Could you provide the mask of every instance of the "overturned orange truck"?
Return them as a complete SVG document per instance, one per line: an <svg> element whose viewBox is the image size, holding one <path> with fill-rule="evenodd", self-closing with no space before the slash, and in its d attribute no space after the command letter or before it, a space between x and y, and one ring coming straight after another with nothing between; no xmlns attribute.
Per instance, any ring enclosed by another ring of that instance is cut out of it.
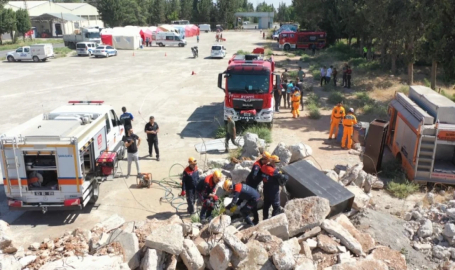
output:
<svg viewBox="0 0 455 270"><path fill-rule="evenodd" d="M390 124L387 133L387 144L396 158L402 165L406 173L408 178L422 184L432 183L455 184L455 103L446 97L425 86L410 86L408 96L402 93L396 93L389 106Z"/></svg>

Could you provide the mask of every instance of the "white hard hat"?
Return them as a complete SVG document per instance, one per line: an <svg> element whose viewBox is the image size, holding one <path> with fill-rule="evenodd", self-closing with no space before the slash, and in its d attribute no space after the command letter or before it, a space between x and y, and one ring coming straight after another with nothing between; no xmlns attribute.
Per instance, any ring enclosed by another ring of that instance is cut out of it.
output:
<svg viewBox="0 0 455 270"><path fill-rule="evenodd" d="M349 111L353 113L354 113L354 109L352 108L350 108Z"/></svg>

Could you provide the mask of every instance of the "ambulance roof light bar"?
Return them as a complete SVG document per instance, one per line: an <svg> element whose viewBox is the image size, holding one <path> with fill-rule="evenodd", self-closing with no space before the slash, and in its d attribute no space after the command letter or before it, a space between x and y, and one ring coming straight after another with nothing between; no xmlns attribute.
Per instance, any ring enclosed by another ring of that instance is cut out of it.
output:
<svg viewBox="0 0 455 270"><path fill-rule="evenodd" d="M104 101L69 101L68 103L73 105L78 104L88 105L92 104L96 104L100 105L104 103Z"/></svg>

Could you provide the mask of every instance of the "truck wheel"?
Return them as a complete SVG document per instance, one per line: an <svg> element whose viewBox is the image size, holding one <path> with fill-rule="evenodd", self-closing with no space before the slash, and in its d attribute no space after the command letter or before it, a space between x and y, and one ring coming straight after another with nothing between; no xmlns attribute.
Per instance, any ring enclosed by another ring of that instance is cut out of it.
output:
<svg viewBox="0 0 455 270"><path fill-rule="evenodd" d="M15 61L14 57L10 55L10 56L7 57L8 62L15 62Z"/></svg>
<svg viewBox="0 0 455 270"><path fill-rule="evenodd" d="M99 184L95 179L92 184L92 195L89 201L90 204L95 204L99 197L99 188L100 190Z"/></svg>
<svg viewBox="0 0 455 270"><path fill-rule="evenodd" d="M284 45L284 49L285 51L289 51L290 50L290 46L291 45L288 44Z"/></svg>
<svg viewBox="0 0 455 270"><path fill-rule="evenodd" d="M40 60L37 56L33 56L33 61L35 62L39 62Z"/></svg>

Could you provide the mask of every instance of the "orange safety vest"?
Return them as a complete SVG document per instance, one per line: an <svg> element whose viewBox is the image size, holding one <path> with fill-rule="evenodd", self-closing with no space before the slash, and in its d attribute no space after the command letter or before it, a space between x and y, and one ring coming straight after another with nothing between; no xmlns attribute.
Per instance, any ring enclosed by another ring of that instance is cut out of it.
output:
<svg viewBox="0 0 455 270"><path fill-rule="evenodd" d="M357 124L357 120L354 114L350 113L348 114L347 114L343 120L343 126L346 127L353 127L353 125Z"/></svg>
<svg viewBox="0 0 455 270"><path fill-rule="evenodd" d="M339 120L343 119L343 118L345 115L345 111L344 107L341 106L337 107L339 106L334 106L334 108L333 108L331 116L332 120L335 119L339 119Z"/></svg>
<svg viewBox="0 0 455 270"><path fill-rule="evenodd" d="M29 184L31 184L35 183L39 181L39 178L37 177L32 177L28 179Z"/></svg>
<svg viewBox="0 0 455 270"><path fill-rule="evenodd" d="M291 101L294 102L300 102L300 93L301 92L297 91L292 95Z"/></svg>

